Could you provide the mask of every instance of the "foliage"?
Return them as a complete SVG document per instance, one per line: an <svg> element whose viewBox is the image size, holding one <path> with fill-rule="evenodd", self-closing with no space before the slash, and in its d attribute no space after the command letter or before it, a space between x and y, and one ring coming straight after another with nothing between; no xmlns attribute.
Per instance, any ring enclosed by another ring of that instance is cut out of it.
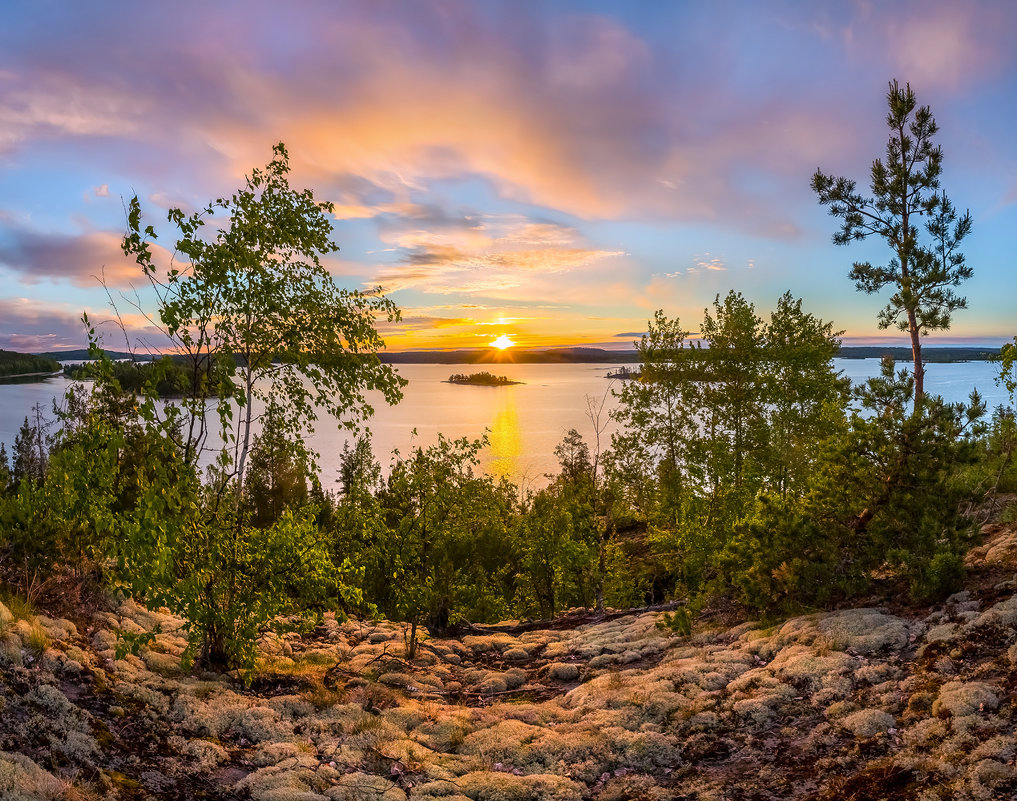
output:
<svg viewBox="0 0 1017 801"><path fill-rule="evenodd" d="M872 294L890 286L894 292L877 319L881 328L896 327L910 334L914 366L914 397L916 411L924 393L924 366L921 354L921 337L931 331L949 328L953 311L966 308L966 300L952 290L973 273L957 248L973 227L969 212L960 217L944 192L939 191L943 151L932 143L938 127L928 106L917 107L916 96L908 83L902 88L893 80L887 96L889 111L886 120L890 132L885 161L877 158L871 168L870 198L858 192L854 181L816 171L811 184L821 204L828 206L831 214L842 219L842 228L832 237L835 244L841 245L875 236L885 240L893 255L887 265L880 267L862 261L854 264L850 275L859 290ZM919 243L919 223L924 218L928 244Z"/></svg>
<svg viewBox="0 0 1017 801"><path fill-rule="evenodd" d="M136 197L130 201L129 229L123 243L124 253L135 258L159 295L159 323L192 376L190 393L174 411L183 417L181 446L186 462L195 463L208 433L203 424L208 399L214 398L223 437L230 445L223 453L223 479L243 478L252 438L256 400L275 403L277 427L291 435L312 428L321 412L351 428L373 411L364 394L369 389L379 390L387 403L397 402L403 382L391 368L381 364L376 352L384 345L374 326L377 315L392 320L399 315L393 303L378 294L339 289L320 258L339 249L331 239L331 202L316 202L311 191L290 189L288 153L281 143L273 147L274 159L263 169L254 169L244 188L190 215L172 208L167 216L180 232L174 250L188 262L158 268L151 244L158 237L152 225L142 228L140 203ZM218 226L213 237L202 238L206 221L218 213L228 214L228 224ZM234 401L241 411L234 421Z"/></svg>
<svg viewBox="0 0 1017 801"><path fill-rule="evenodd" d="M498 604L493 581L504 555L506 520L512 505L507 486L496 484L492 478L474 474L479 452L487 440L448 439L440 435L436 444L417 448L405 458L396 454L387 479L377 497L377 516L367 528L368 539L362 544L367 594L389 618L411 623L409 647L412 656L415 651L418 627L424 624L442 630L456 617L486 603Z"/></svg>
<svg viewBox="0 0 1017 801"><path fill-rule="evenodd" d="M641 380L628 382L620 392L617 417L624 430L613 438L612 455L606 460L610 483L616 483L647 515L650 544L680 586L696 591L708 580L736 522L752 512L760 493L772 492L782 497L797 497L807 492L821 442L836 430L846 402L846 384L831 367L838 343L833 327L802 311L801 303L786 293L766 324L742 295L731 291L722 302L719 295L704 316L701 345L689 348L682 325L658 312L638 347L642 361Z"/></svg>
<svg viewBox="0 0 1017 801"><path fill-rule="evenodd" d="M45 357L19 353L0 349L0 377L15 377L19 375L40 373L49 374L59 372L61 368L60 364L55 360Z"/></svg>
<svg viewBox="0 0 1017 801"><path fill-rule="evenodd" d="M1013 342L1004 344L1001 349L1000 354L1000 372L996 382L1005 387L1009 393L1012 402L1017 392L1017 337L1014 337Z"/></svg>
<svg viewBox="0 0 1017 801"><path fill-rule="evenodd" d="M172 208L167 216L180 232L174 248L187 262L157 266L151 242L158 238L153 226L142 228L140 202L132 198L123 252L135 258L159 296L158 323L173 345L189 376L180 404L168 404L164 415L155 403L156 376L146 384L146 400L137 407L144 424L172 447L177 475L158 475L139 495L133 514L118 521L117 556L121 576L130 591L184 614L191 626L191 647L206 665L229 668L250 665L257 631L273 615L290 606L350 605L360 596L345 581L352 571L347 561L336 559L316 523L315 511L306 505L306 478L315 468L315 455L297 443L323 413L350 428L372 412L364 392L378 389L388 403L399 400L402 381L375 353L383 344L374 327L376 316L396 318L396 307L381 295L339 289L320 258L338 249L331 239L330 203L318 203L310 191L290 189L288 154L280 143L267 167L253 171L243 188L191 215ZM203 487L194 470L208 439L207 407L216 409L223 445ZM209 237L203 236L207 220L220 212L228 216ZM262 436L254 436L258 404L267 407ZM108 366L106 381L117 383Z"/></svg>

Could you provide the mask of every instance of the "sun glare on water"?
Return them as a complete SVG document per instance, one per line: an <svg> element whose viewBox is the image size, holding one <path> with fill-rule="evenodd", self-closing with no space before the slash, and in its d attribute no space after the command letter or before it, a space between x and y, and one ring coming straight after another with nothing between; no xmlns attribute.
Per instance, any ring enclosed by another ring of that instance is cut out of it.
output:
<svg viewBox="0 0 1017 801"><path fill-rule="evenodd" d="M512 346L515 344L507 335L503 334L490 343L490 346L498 349L503 350Z"/></svg>

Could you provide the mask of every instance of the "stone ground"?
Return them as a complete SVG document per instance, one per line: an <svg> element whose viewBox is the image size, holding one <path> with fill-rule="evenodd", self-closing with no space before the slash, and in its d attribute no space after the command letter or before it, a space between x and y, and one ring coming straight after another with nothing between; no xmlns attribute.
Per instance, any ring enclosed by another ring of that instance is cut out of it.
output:
<svg viewBox="0 0 1017 801"><path fill-rule="evenodd" d="M755 622L675 638L658 629L654 612L566 629L512 633L482 630L454 639L428 639L412 663L405 658L404 629L389 622L326 620L313 632L265 636L258 673L250 687L231 677L183 672L181 620L128 602L83 624L0 610L0 799L254 799L261 801L387 801L440 798L450 801L621 801L643 799L810 799L1017 799L1017 668L1017 529L987 525L984 544L969 554L970 588L933 608L855 608L798 617L768 628ZM148 634L152 641L137 654L116 659L118 637Z"/></svg>

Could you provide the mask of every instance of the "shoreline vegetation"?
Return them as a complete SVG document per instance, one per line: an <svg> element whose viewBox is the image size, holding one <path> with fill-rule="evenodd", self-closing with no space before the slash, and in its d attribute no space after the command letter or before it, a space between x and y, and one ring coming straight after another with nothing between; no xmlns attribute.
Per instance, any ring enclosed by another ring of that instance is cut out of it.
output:
<svg viewBox="0 0 1017 801"><path fill-rule="evenodd" d="M510 354L497 349L467 349L447 351L428 350L420 351L381 352L376 355L383 364L422 364L587 363L627 364L640 361L635 349L615 350L587 347L571 347L541 350L513 348ZM991 347L949 346L926 345L923 349L923 358L926 363L952 363L976 361L998 361L1000 349ZM888 356L897 361L908 361L911 356L911 348L906 346L849 346L841 345L833 358L848 359L881 359ZM41 358L62 361L83 361L89 358L87 349L53 351L35 355L15 354L29 358ZM140 362L152 357L134 357L128 353L106 351L106 355L113 360L134 358Z"/></svg>
<svg viewBox="0 0 1017 801"><path fill-rule="evenodd" d="M486 371L469 374L452 374L445 383L460 385L483 386L491 387L515 385L522 384L523 382L509 379L507 376L498 376Z"/></svg>
<svg viewBox="0 0 1017 801"><path fill-rule="evenodd" d="M27 379L39 377L45 377L60 372L61 366L56 360L45 357L4 350L0 350L0 381Z"/></svg>
<svg viewBox="0 0 1017 801"><path fill-rule="evenodd" d="M195 380L208 384L208 377L204 369L199 369L196 374L184 361L168 356L152 361L108 361L108 368L123 391L139 395L152 390L156 397L163 399L176 399L190 397ZM78 381L97 380L103 368L99 362L89 361L81 364L65 365L62 373L70 379ZM214 390L210 383L204 391Z"/></svg>

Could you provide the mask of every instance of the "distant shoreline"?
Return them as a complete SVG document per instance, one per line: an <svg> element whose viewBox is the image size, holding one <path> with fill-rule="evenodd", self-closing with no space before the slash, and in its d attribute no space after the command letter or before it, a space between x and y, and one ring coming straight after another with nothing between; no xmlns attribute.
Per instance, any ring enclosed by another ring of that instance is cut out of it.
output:
<svg viewBox="0 0 1017 801"><path fill-rule="evenodd" d="M474 349L470 350L379 352L378 357L385 364L462 364L487 365L524 364L627 364L640 362L636 350L610 350L587 347L571 347L539 350L515 348L506 351L495 349ZM926 344L922 351L927 363L947 363L996 360L999 348L960 346L935 346ZM847 359L868 359L889 356L902 363L911 362L911 349L906 346L842 346L834 358ZM49 352L41 355L58 361L88 359L87 351L73 350L62 352ZM120 358L121 354L114 352L106 352L112 358Z"/></svg>

